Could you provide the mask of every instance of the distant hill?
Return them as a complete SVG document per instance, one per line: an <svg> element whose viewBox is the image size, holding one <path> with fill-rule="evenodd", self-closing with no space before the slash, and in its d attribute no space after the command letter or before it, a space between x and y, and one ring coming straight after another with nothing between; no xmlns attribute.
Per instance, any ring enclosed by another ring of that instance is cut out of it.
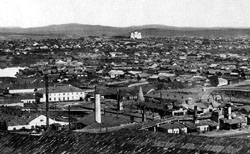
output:
<svg viewBox="0 0 250 154"><path fill-rule="evenodd" d="M122 27L115 27L95 25L71 24L63 24L61 25L52 25L43 27L25 28L14 27L0 28L0 38L30 37L72 37L97 36L129 36L131 32L136 31L136 30L142 32L142 37L158 37L181 36L197 36L201 37L224 36L230 36L234 37L243 36L250 36L250 29L232 28L203 28L181 27L177 27L161 25L144 25L140 26Z"/></svg>

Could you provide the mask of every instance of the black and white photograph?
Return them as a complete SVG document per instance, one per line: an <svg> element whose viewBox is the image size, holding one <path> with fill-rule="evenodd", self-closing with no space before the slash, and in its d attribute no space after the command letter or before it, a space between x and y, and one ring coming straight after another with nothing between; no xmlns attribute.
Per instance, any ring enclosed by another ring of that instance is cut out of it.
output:
<svg viewBox="0 0 250 154"><path fill-rule="evenodd" d="M246 154L250 152L250 0L0 0L0 154Z"/></svg>

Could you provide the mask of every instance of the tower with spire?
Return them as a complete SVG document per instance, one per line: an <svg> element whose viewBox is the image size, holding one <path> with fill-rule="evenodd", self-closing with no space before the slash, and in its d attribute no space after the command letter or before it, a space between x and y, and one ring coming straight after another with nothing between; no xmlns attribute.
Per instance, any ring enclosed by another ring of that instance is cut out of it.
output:
<svg viewBox="0 0 250 154"><path fill-rule="evenodd" d="M146 101L145 100L141 86L140 85L138 96L138 103L142 103Z"/></svg>

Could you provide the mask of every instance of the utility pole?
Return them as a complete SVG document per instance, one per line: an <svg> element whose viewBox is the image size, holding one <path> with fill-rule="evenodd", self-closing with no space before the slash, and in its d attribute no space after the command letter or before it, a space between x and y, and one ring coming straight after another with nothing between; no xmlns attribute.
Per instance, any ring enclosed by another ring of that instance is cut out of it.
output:
<svg viewBox="0 0 250 154"><path fill-rule="evenodd" d="M46 104L46 110L45 108L46 114L46 125L47 131L49 128L49 97L48 92L49 94L48 89L48 85L49 87L48 80L48 76L46 73L44 76L45 86L45 90Z"/></svg>
<svg viewBox="0 0 250 154"><path fill-rule="evenodd" d="M96 99L97 89L95 85L94 88L94 98L93 102L94 106L94 113L96 113ZM95 114L94 116L94 122L96 119Z"/></svg>
<svg viewBox="0 0 250 154"><path fill-rule="evenodd" d="M155 101L154 103L153 99L151 95L151 100L153 107L153 121L155 117L154 118L155 107L156 109Z"/></svg>
<svg viewBox="0 0 250 154"><path fill-rule="evenodd" d="M160 93L160 100L162 108L164 111L164 116L166 116L166 109L163 103L162 90Z"/></svg>
<svg viewBox="0 0 250 154"><path fill-rule="evenodd" d="M38 97L38 93L36 89L35 91L35 111L38 112L38 100L39 102Z"/></svg>
<svg viewBox="0 0 250 154"><path fill-rule="evenodd" d="M160 91L160 100L161 106L163 106L162 101L162 91Z"/></svg>
<svg viewBox="0 0 250 154"><path fill-rule="evenodd" d="M68 118L69 126L68 124L69 128L69 134L71 131L71 112L70 114L71 110L70 112L71 108L69 104L68 107Z"/></svg>
<svg viewBox="0 0 250 154"><path fill-rule="evenodd" d="M120 111L120 89L115 90L117 91L117 111Z"/></svg>
<svg viewBox="0 0 250 154"><path fill-rule="evenodd" d="M230 91L230 103L232 103L232 91Z"/></svg>
<svg viewBox="0 0 250 154"><path fill-rule="evenodd" d="M116 95L117 102L117 106L116 117L118 120L118 113L120 110L120 90L118 89L116 89L116 91L117 97Z"/></svg>

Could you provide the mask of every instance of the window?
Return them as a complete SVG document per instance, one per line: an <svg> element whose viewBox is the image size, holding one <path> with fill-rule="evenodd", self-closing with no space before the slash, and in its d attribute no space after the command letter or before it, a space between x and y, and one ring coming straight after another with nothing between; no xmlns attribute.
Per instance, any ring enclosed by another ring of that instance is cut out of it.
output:
<svg viewBox="0 0 250 154"><path fill-rule="evenodd" d="M56 101L56 98L54 98L54 101Z"/></svg>

